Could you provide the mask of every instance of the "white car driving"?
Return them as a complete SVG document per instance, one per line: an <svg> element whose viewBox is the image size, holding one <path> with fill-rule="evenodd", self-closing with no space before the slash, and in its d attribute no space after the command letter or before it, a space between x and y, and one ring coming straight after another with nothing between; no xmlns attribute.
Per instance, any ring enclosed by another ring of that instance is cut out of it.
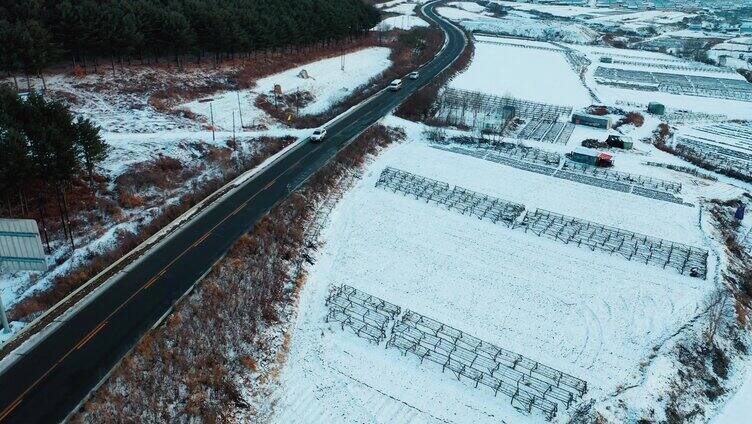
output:
<svg viewBox="0 0 752 424"><path fill-rule="evenodd" d="M314 141L320 141L324 139L326 137L327 131L326 129L322 127L323 128L317 128L312 134L310 138Z"/></svg>

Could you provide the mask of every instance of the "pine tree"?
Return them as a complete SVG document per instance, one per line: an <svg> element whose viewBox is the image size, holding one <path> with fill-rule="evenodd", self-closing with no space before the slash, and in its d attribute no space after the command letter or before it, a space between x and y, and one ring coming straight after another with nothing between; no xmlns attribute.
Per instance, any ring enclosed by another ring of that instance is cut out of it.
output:
<svg viewBox="0 0 752 424"><path fill-rule="evenodd" d="M70 58L75 66L81 60L86 67L87 58L94 60L95 70L97 57L109 57L114 66L115 58L129 58L135 54L150 53L156 58L174 55L178 64L182 55L193 52L199 60L205 53L213 53L216 58L272 48L305 46L317 42L327 43L356 35L379 23L379 11L359 0L235 0L229 1L205 0L4 0L0 6L0 67L14 74L20 69L29 75L38 73L61 57Z"/></svg>
<svg viewBox="0 0 752 424"><path fill-rule="evenodd" d="M90 120L79 117L74 124L75 138L75 144L77 148L78 156L82 162L87 172L91 189L94 190L93 181L94 167L106 159L107 155L107 146L99 134L100 128L94 125Z"/></svg>

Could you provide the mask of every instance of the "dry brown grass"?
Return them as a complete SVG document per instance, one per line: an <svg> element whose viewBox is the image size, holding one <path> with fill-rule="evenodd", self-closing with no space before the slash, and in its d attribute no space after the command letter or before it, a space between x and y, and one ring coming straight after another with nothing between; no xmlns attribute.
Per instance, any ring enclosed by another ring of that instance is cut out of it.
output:
<svg viewBox="0 0 752 424"><path fill-rule="evenodd" d="M147 421L212 421L238 410L246 411L250 406L242 393L266 393L266 388L255 385L277 379L290 349L292 332L283 330L281 342L269 328L278 325L282 317L268 311L290 310L290 302L296 302L298 291L288 292L283 289L288 283L291 263L311 246L306 246L304 229L311 219L318 200L335 190L344 176L364 163L367 157L400 137L405 137L403 133L377 126L368 130L314 175L302 192L291 196L277 206L255 226L251 233L239 239L224 258L196 288L191 298L176 306L174 314L180 314L180 319L169 319L168 324L151 331L122 363L112 378L97 391L73 422L101 422L107 416L118 422ZM238 381L245 381L248 386L240 390ZM257 378L248 377L255 369L258 373Z"/></svg>
<svg viewBox="0 0 752 424"><path fill-rule="evenodd" d="M180 196L179 200L172 205L165 208L136 234L122 230L117 233L115 245L111 250L90 255L86 263L53 280L50 290L38 293L13 307L9 314L10 320L24 320L29 321L58 302L154 234L205 198L212 194L243 171L254 167L292 142L293 138L279 138L264 137L257 140L261 147L251 155L240 159L239 168L228 167L223 175L201 182L197 188ZM156 186L172 188L180 180L173 177L161 175L159 170L176 171L184 170L183 165L171 158L163 157L150 162L145 177L136 175L128 178L120 201L130 205L146 201L135 194L131 194L127 191L136 187L145 188ZM12 349L12 344L6 344L3 349ZM220 156L225 153L216 153ZM195 169L188 172L194 173ZM103 280L110 276L106 275Z"/></svg>

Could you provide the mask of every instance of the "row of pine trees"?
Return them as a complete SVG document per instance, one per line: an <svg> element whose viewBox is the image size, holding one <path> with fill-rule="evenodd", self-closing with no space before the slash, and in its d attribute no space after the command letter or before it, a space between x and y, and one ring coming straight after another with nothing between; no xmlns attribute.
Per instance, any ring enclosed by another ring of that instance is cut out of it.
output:
<svg viewBox="0 0 752 424"><path fill-rule="evenodd" d="M24 100L16 92L3 87L0 91L0 192L3 196L0 216L17 217L34 216L39 218L44 238L49 242L45 220L50 216L58 216L65 237L73 244L73 239L66 193L74 178L88 179L90 188L94 189L95 168L107 157L107 147L99 133L99 128L86 119L73 117L67 108L59 102L48 101L34 93ZM55 212L48 210L50 204L56 204Z"/></svg>
<svg viewBox="0 0 752 424"><path fill-rule="evenodd" d="M35 75L48 66L65 61L84 67L95 66L98 60L119 61L151 61L169 58L178 62L189 56L199 60L220 58L285 47L295 47L334 42L372 28L379 23L379 11L359 0L5 0L0 3L0 70L13 74Z"/></svg>

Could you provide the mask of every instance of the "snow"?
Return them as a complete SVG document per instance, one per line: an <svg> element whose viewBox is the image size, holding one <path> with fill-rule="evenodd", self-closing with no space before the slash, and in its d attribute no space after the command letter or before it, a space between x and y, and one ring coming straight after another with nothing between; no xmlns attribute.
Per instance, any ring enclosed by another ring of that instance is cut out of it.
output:
<svg viewBox="0 0 752 424"><path fill-rule="evenodd" d="M394 16L383 19L376 29L384 28L385 29L394 29L409 30L416 27L426 27L430 25L426 21L419 17L411 15L401 15L397 16Z"/></svg>
<svg viewBox="0 0 752 424"><path fill-rule="evenodd" d="M690 138L698 140L704 143L739 152L752 155L752 124L732 123L724 123L720 124L684 126L677 133L678 136L686 136Z"/></svg>
<svg viewBox="0 0 752 424"><path fill-rule="evenodd" d="M407 3L410 4L423 4L430 0L392 0L376 4L375 7L379 9L386 9L391 8L395 6Z"/></svg>
<svg viewBox="0 0 752 424"><path fill-rule="evenodd" d="M236 128L240 128L239 109L242 113L245 126L259 124L269 121L267 114L253 105L258 94L272 94L275 84L281 85L283 93L292 93L298 91L308 91L315 97L314 101L299 110L300 115L310 115L324 112L337 102L352 94L355 90L383 72L392 64L389 59L390 49L383 47L373 47L344 55L345 70L341 70L342 58L338 56L296 67L258 80L254 89L226 92L212 96L210 101L198 100L179 106L201 116L209 122L213 109L213 114L215 127L231 131L234 112ZM309 78L303 78L299 76L302 70L307 70Z"/></svg>
<svg viewBox="0 0 752 424"><path fill-rule="evenodd" d="M514 10L502 18L498 18L451 7L440 7L436 10L442 15L448 18L459 22L465 29L473 31L480 31L541 39L546 39L579 43L589 43L596 39L597 33L581 24L564 21L542 20L528 13Z"/></svg>
<svg viewBox="0 0 752 424"><path fill-rule="evenodd" d="M389 8L383 9L386 13L387 12L410 15L408 14L414 14L415 9L418 4L412 3L403 3Z"/></svg>
<svg viewBox="0 0 752 424"><path fill-rule="evenodd" d="M603 9L578 6L558 5L536 4L521 3L508 1L499 1L498 3L518 10L529 11L537 11L560 17L568 18L583 15L600 15L608 12Z"/></svg>
<svg viewBox="0 0 752 424"><path fill-rule="evenodd" d="M585 25L563 21L541 20L525 12L512 11L502 18L496 18L481 16L474 19L466 18L460 22L466 29L473 31L482 31L537 39L563 41L574 43L590 43L596 40L598 34ZM444 14L443 8L438 8L439 12Z"/></svg>
<svg viewBox="0 0 752 424"><path fill-rule="evenodd" d="M177 116L160 112L149 104L149 95L137 89L127 92L112 93L108 86L116 85L127 78L139 75L148 75L147 81L151 78L164 78L158 71L140 70L131 70L127 76L113 76L111 72L101 74L91 73L82 78L78 78L63 74L53 75L46 78L47 89L52 98L62 97L75 115L90 119L104 131L116 133L134 133L182 130L198 130L199 126L196 122ZM41 89L41 79L33 82L35 89ZM75 100L69 103L66 98L68 94L74 96Z"/></svg>
<svg viewBox="0 0 752 424"><path fill-rule="evenodd" d="M177 106L176 109L188 108L209 122L209 104L212 104L216 129L214 134L198 122L159 111L149 105L149 93L108 91L99 87L123 76L113 77L111 73L92 74L80 79L65 75L47 76L48 93L54 96L72 94L77 100L70 106L74 114L90 118L102 128L102 136L110 147L109 157L98 170L112 181L132 166L162 155L177 159L188 166L203 160L205 146L225 147L228 140L236 136L242 149L253 150L255 145L244 140L265 136L277 137L292 136L302 139L312 131L286 128L254 106L255 97L262 92L270 92L275 84L280 83L286 92L297 89L312 91L316 98L312 103L301 109L301 113L312 114L323 112L390 66L389 48L375 47L345 55L345 70L341 71L341 58L337 57L311 63L261 79L255 89L219 93L210 103L196 101ZM96 234L89 234L76 241L77 249L69 258L65 243L53 243L49 260L60 264L43 274L26 272L3 276L0 280L0 294L6 308L10 308L37 292L47 289L55 278L86 262L92 252L102 252L115 245L118 230L136 231L138 227L147 223L159 212L159 208L126 210L125 222L112 222ZM241 130L238 109L238 95L240 95L244 125L249 126L263 124L269 130ZM167 198L165 206L176 200L192 183L188 180L184 186L170 193L164 193ZM301 69L306 69L311 78L305 80L297 76ZM208 177L215 171L208 167L196 179ZM27 323L14 322L12 336ZM190 79L191 72L201 71L183 71L180 76ZM236 130L233 134L232 117L235 111ZM147 68L143 73L156 72ZM143 71L127 70L136 74ZM0 342L11 336L2 336ZM157 79L164 76L156 73Z"/></svg>
<svg viewBox="0 0 752 424"><path fill-rule="evenodd" d="M156 133L123 134L117 133L104 133L103 136L111 150L109 159L100 168L113 179L124 172L130 166L160 155L172 157L186 163L195 160L199 154L191 147L196 144L204 144L219 147L226 146L227 141L232 139L233 135L232 131L216 131L213 137L211 131L168 131ZM308 136L312 130L305 130L274 128L269 130L255 131L237 131L235 135L239 141L249 138L294 136L298 138Z"/></svg>
<svg viewBox="0 0 752 424"><path fill-rule="evenodd" d="M583 54L591 61L584 74L585 82L598 96L602 103L612 105L628 104L634 107L645 108L650 101L662 102L669 110L686 110L694 113L724 116L728 119L748 119L752 114L752 102L748 102L716 98L670 94L670 93L634 90L596 83L594 71L599 67L604 67L679 74L684 75L695 75L743 80L741 75L729 72L723 68L711 67L701 63L684 60L665 54L638 50L609 48L601 46L588 46L573 44L565 45ZM600 57L612 57L616 61L634 62L639 64L600 63ZM685 67L690 69L663 69L662 65L677 67Z"/></svg>
<svg viewBox="0 0 752 424"><path fill-rule="evenodd" d="M691 18L693 15L678 11L660 10L645 11L623 14L613 15L594 18L592 20L595 22L609 22L627 24L662 24L662 25L678 23L687 18Z"/></svg>
<svg viewBox="0 0 752 424"><path fill-rule="evenodd" d="M384 19L377 26L372 29L379 30L383 29L388 30L394 29L409 30L416 27L425 27L429 26L428 22L417 16L415 11L417 6L423 3L422 2L404 2L406 3L396 2L390 2L380 5L382 10L391 13L399 14L396 16L391 16Z"/></svg>
<svg viewBox="0 0 752 424"><path fill-rule="evenodd" d="M653 267L543 239L524 232L483 221L373 186L384 166L391 166L527 205L529 210L539 207L678 241L699 245L702 236L695 224L697 210L681 205L662 204L658 208L655 201L555 179L431 148L420 140L420 126L407 124L409 142L391 147L368 166L361 181L339 202L323 235L325 242L303 290L288 363L282 374L276 422L298 422L290 417L322 417L309 422L507 422L544 422L543 416L523 415L509 407L505 398L456 380L436 367L370 344L324 321L327 285L343 283L440 321L588 381L593 399L636 380L639 365L654 348L700 311L708 283ZM566 411L557 420L566 419Z"/></svg>
<svg viewBox="0 0 752 424"><path fill-rule="evenodd" d="M752 113L752 102L746 102L705 97L686 96L660 92L651 92L618 88L605 85L598 85L597 92L604 103L617 104L622 101L634 105L647 106L648 102L654 101L664 104L667 109L682 110L708 114L723 114L729 119L748 119Z"/></svg>
<svg viewBox="0 0 752 424"><path fill-rule="evenodd" d="M711 424L737 424L747 422L750 416L750 408L752 405L752 373L748 369L746 379L743 385L724 406L722 411L711 421Z"/></svg>
<svg viewBox="0 0 752 424"><path fill-rule="evenodd" d="M502 96L509 95L517 98L558 105L572 105L579 107L590 105L590 100L588 94L577 76L570 67L562 53L551 51L478 42L475 47L475 57L468 69L453 80L450 85L454 88L476 91ZM547 48L559 49L551 45Z"/></svg>
<svg viewBox="0 0 752 424"><path fill-rule="evenodd" d="M440 7L436 9L441 15L449 19L456 20L468 20L481 19L485 18L487 20L498 20L495 18L491 18L475 12L468 10L459 8L451 7Z"/></svg>
<svg viewBox="0 0 752 424"><path fill-rule="evenodd" d="M459 8L468 11L478 13L485 11L485 7L477 3L468 1L462 1L460 2L453 2L447 3L451 6Z"/></svg>

